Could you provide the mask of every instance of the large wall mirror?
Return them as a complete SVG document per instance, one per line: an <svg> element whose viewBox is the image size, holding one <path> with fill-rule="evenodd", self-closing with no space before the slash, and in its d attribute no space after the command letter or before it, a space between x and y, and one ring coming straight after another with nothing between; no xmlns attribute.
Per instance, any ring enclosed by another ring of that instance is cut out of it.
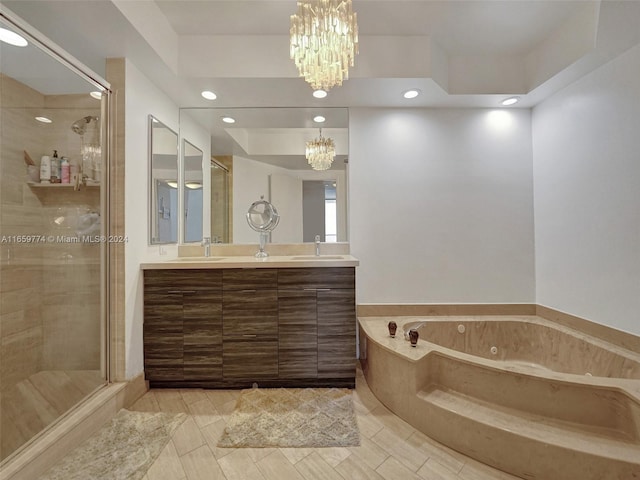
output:
<svg viewBox="0 0 640 480"><path fill-rule="evenodd" d="M256 235L247 224L245 215L250 205L262 197L275 205L281 217L279 227L272 232L271 241L275 243L313 242L316 234L325 242L347 242L348 108L181 108L181 119L186 115L210 133L212 160L217 168L222 167L222 181L213 181L205 183L203 214L206 219L204 236L210 236L214 242L256 243ZM312 170L305 155L306 143L319 137L321 128L323 137L334 140L336 154L331 169L322 171ZM218 233L226 228L224 236Z"/></svg>
<svg viewBox="0 0 640 480"><path fill-rule="evenodd" d="M150 244L160 244L177 243L178 239L178 134L153 116L149 115L148 127L149 137L150 191Z"/></svg>

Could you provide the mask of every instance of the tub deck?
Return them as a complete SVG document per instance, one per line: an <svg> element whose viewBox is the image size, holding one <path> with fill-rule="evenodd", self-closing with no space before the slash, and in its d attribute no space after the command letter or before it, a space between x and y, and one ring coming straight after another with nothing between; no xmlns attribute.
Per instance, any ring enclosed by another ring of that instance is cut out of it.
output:
<svg viewBox="0 0 640 480"><path fill-rule="evenodd" d="M460 317L434 317L418 319L414 317L360 317L359 322L363 369L371 390L392 411L427 435L477 460L526 479L554 480L571 479L640 479L640 380L633 378L610 378L558 372L517 360L498 361L469 354L420 339L415 349L403 338L402 327L416 321L460 321ZM491 317L491 321L512 320L554 325L538 317ZM387 323L393 319L399 326L396 338L389 338ZM611 346L615 353L629 355L634 362L634 353ZM594 339L603 349L609 345ZM490 318L476 317L484 322Z"/></svg>

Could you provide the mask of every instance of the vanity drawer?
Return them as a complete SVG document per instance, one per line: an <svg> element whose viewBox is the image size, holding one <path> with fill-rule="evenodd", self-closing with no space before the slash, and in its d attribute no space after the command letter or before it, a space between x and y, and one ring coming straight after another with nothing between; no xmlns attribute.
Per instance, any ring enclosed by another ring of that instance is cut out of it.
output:
<svg viewBox="0 0 640 480"><path fill-rule="evenodd" d="M219 270L214 270L204 269L200 270L178 269L172 270L168 269L166 270L145 270L144 275L144 286L145 292L163 294L195 293L205 291L222 291L222 272Z"/></svg>
<svg viewBox="0 0 640 480"><path fill-rule="evenodd" d="M259 269L225 269L222 274L223 278L223 291L229 291L259 289L277 289L278 270L274 269Z"/></svg>
<svg viewBox="0 0 640 480"><path fill-rule="evenodd" d="M278 289L287 289L296 288L303 289L307 288L314 289L323 289L327 288L334 289L355 289L355 268L347 267L337 267L335 268L286 268L278 270Z"/></svg>

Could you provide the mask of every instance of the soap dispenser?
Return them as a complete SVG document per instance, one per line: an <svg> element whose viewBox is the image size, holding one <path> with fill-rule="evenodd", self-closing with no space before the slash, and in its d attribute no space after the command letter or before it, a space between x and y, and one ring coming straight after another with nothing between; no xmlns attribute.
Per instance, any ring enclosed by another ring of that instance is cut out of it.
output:
<svg viewBox="0 0 640 480"><path fill-rule="evenodd" d="M51 159L51 168L50 179L51 183L61 183L60 176L60 162L58 156L57 150L55 150Z"/></svg>

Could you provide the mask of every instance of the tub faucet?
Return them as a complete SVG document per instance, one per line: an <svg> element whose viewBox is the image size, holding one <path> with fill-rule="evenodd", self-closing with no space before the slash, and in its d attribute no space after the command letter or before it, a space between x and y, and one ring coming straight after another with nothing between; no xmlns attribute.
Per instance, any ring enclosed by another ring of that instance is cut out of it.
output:
<svg viewBox="0 0 640 480"><path fill-rule="evenodd" d="M320 235L316 235L315 238L315 254L316 256L320 256Z"/></svg>
<svg viewBox="0 0 640 480"><path fill-rule="evenodd" d="M201 243L202 246L204 246L204 256L206 257L210 257L211 251L210 253L211 242L211 238L209 237L204 237Z"/></svg>

